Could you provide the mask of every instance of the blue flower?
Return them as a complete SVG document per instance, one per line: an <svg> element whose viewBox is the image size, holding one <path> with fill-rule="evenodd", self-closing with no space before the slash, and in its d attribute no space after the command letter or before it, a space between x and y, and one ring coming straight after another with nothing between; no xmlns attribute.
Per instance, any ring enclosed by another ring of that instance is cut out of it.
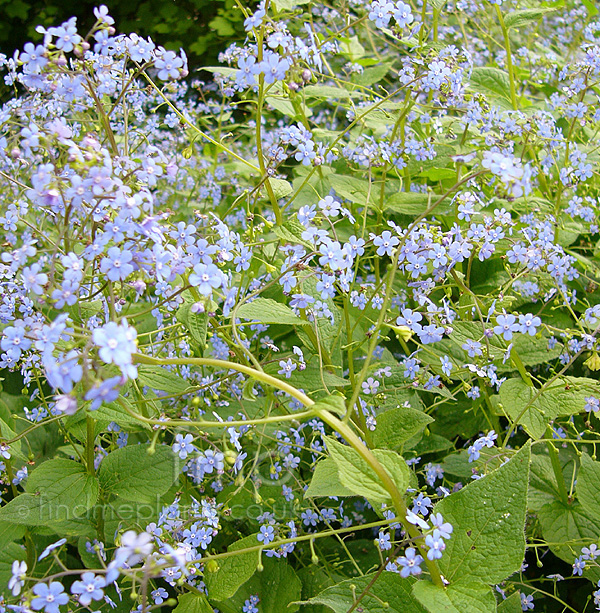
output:
<svg viewBox="0 0 600 613"><path fill-rule="evenodd" d="M67 540L66 538L62 538L57 541L47 546L38 558L38 562L48 556L51 552L65 544Z"/></svg>
<svg viewBox="0 0 600 613"><path fill-rule="evenodd" d="M376 543L380 550L383 551L391 549L392 545L390 539L390 534L380 531L377 540L376 538Z"/></svg>
<svg viewBox="0 0 600 613"><path fill-rule="evenodd" d="M279 361L280 371L279 369L278 374L283 375L288 379L290 378L293 371L296 370L297 366L289 357L288 361L284 360Z"/></svg>
<svg viewBox="0 0 600 613"><path fill-rule="evenodd" d="M400 572L401 576L405 578L411 575L419 575L422 571L420 564L423 563L424 559L421 555L417 554L415 548L410 547L405 550L405 555L397 559L397 563L403 567Z"/></svg>
<svg viewBox="0 0 600 613"><path fill-rule="evenodd" d="M89 606L92 600L101 600L105 594L102 589L107 584L104 577L94 575L92 572L86 572L81 575L81 581L75 581L71 587L71 593L78 596L79 603L85 606Z"/></svg>
<svg viewBox="0 0 600 613"><path fill-rule="evenodd" d="M441 536L440 530L436 528L432 534L426 536L425 541L426 546L429 547L429 551L427 552L427 556L429 560L433 560L440 559L444 550L446 546Z"/></svg>
<svg viewBox="0 0 600 613"><path fill-rule="evenodd" d="M367 395L371 394L373 395L377 394L379 386L380 386L380 382L374 379L373 377L369 377L367 380L362 383L362 392Z"/></svg>
<svg viewBox="0 0 600 613"><path fill-rule="evenodd" d="M394 247L398 245L400 241L397 237L392 235L391 232L386 230L380 236L370 235L373 240L373 244L378 247L377 252L376 250L377 255L382 256L386 254L389 256L392 256Z"/></svg>
<svg viewBox="0 0 600 613"><path fill-rule="evenodd" d="M112 247L108 249L107 256L101 260L100 267L101 271L106 274L107 278L112 281L124 280L133 272L134 268L132 264L130 264L133 258L132 254L128 251L119 249L118 247Z"/></svg>
<svg viewBox="0 0 600 613"><path fill-rule="evenodd" d="M113 363L120 367L124 377L135 379L137 375L137 369L132 362L132 354L136 352L137 348L136 337L137 339L137 333L134 327L129 326L124 319L120 325L114 322L109 322L102 327L94 329L92 334L92 338L95 344L99 349L98 353L101 359L108 364Z"/></svg>
<svg viewBox="0 0 600 613"><path fill-rule="evenodd" d="M453 365L447 355L442 356L440 359L442 370L442 371L446 376L450 376L450 374L453 368Z"/></svg>
<svg viewBox="0 0 600 613"><path fill-rule="evenodd" d="M521 594L521 603L522 611L525 611L534 609L533 596L534 595L526 595L522 593ZM501 0L496 0L496 3L500 3ZM492 1L493 3L493 0L489 0Z"/></svg>
<svg viewBox="0 0 600 613"><path fill-rule="evenodd" d="M439 327L432 323L432 324L423 327L422 331L418 334L420 341L424 344L428 344L438 342L443 339L444 329L445 328Z"/></svg>
<svg viewBox="0 0 600 613"><path fill-rule="evenodd" d="M18 596L24 584L25 579L27 571L27 564L25 561L21 561L15 560L12 564L12 573L11 577L8 582L8 589L12 591L13 596Z"/></svg>
<svg viewBox="0 0 600 613"><path fill-rule="evenodd" d="M47 613L59 613L59 606L69 603L69 596L64 592L64 588L61 583L54 581L48 585L44 583L38 583L33 588L33 593L37 596L31 600L31 608L37 611L43 610Z"/></svg>
<svg viewBox="0 0 600 613"><path fill-rule="evenodd" d="M260 527L260 531L257 535L257 539L265 545L266 545L274 540L274 528L270 525L264 526L264 525Z"/></svg>
<svg viewBox="0 0 600 613"><path fill-rule="evenodd" d="M117 376L97 384L86 393L85 398L86 400L91 401L90 410L96 410L104 403L110 403L118 398L120 391L121 377Z"/></svg>
<svg viewBox="0 0 600 613"><path fill-rule="evenodd" d="M538 328L541 324L540 318L529 313L524 315L523 314L519 315L519 331L524 334L526 333L533 337L536 333Z"/></svg>
<svg viewBox="0 0 600 613"><path fill-rule="evenodd" d="M520 330L520 326L516 322L516 317L511 314L502 314L496 317L496 325L493 330L496 335L502 335L505 340L511 340L514 332L515 333Z"/></svg>
<svg viewBox="0 0 600 613"><path fill-rule="evenodd" d="M221 287L225 285L225 279L223 274L219 268L213 264L207 264L200 262L195 265L193 271L189 276L189 281L192 286L197 287L199 292L204 296L211 296L213 289Z"/></svg>
<svg viewBox="0 0 600 613"><path fill-rule="evenodd" d="M290 67L290 63L289 60L281 58L277 53L271 52L267 52L264 57L263 61L258 64L258 70L264 74L264 82L267 84L271 84L278 80L282 80L285 78L287 71Z"/></svg>
<svg viewBox="0 0 600 613"><path fill-rule="evenodd" d="M195 450L195 446L192 443L194 437L190 434L186 434L185 437L181 434L177 434L175 438L175 443L171 446L174 452L179 455L180 459L184 459L191 453Z"/></svg>

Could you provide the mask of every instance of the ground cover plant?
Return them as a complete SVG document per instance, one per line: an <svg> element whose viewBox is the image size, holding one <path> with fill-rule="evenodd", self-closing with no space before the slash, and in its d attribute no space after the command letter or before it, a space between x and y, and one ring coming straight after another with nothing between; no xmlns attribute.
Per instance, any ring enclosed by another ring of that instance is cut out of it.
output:
<svg viewBox="0 0 600 613"><path fill-rule="evenodd" d="M2 611L176 611L180 613L383 612L593 611L600 608L600 462L597 458L600 354L599 224L600 16L592 1L426 0L422 2L267 0L255 7L240 4L247 40L223 50L220 66L204 68L202 82L185 57L133 34L119 34L105 6L95 9L96 24L90 32L78 32L75 19L45 30L13 58L1 58L4 81L15 93L0 109L1 338L0 448L2 477L0 576Z"/></svg>

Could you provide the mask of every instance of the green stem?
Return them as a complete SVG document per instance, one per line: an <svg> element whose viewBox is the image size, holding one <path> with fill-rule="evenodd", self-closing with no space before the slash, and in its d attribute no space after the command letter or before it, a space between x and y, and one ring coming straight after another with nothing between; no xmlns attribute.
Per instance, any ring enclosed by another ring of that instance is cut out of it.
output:
<svg viewBox="0 0 600 613"><path fill-rule="evenodd" d="M514 70L510 43L509 30L506 26L499 5L495 5L495 8L502 31L504 40L504 46L506 53L506 58L507 68L509 76L510 90L512 105L514 110L518 110L518 105L516 93Z"/></svg>
<svg viewBox="0 0 600 613"><path fill-rule="evenodd" d="M415 544L422 554L434 584L444 588L444 584L437 563L427 558L427 549L418 528L406 520L407 507L400 492L387 472L371 451L352 430L349 426L327 411L319 410L319 417L344 438L367 463L379 478L390 495L393 504L396 510L396 517L402 524L408 535L414 540Z"/></svg>
<svg viewBox="0 0 600 613"><path fill-rule="evenodd" d="M530 387L534 388L533 382L522 361L520 357L516 351L513 346L510 353L510 356L513 363L516 367L524 382Z"/></svg>
<svg viewBox="0 0 600 613"><path fill-rule="evenodd" d="M209 358L156 358L140 354L133 354L133 359L136 364L160 365L183 365L210 366L218 368L228 369L243 373L251 377L283 391L300 401L303 405L309 407L313 405L314 401L304 393L287 383L277 378L255 369L248 366L224 360Z"/></svg>
<svg viewBox="0 0 600 613"><path fill-rule="evenodd" d="M427 558L427 549L424 544L422 536L418 529L406 520L407 508L401 493L385 469L370 450L354 432L349 425L340 420L328 411L320 408L309 412L318 415L320 419L336 431L353 447L372 469L379 478L389 494L396 511L398 521L402 523L406 532L415 542L422 554L434 584L443 588L444 584L437 563ZM227 361L209 358L178 358L162 359L154 358L140 354L133 354L134 361L138 364L166 365L171 364L186 364L227 368L241 372L256 379L286 392L309 408L314 406L315 402L303 393L292 386L276 378L247 366ZM266 419L277 420L282 420L282 415L260 420L264 423ZM296 414L290 417L299 418L302 414ZM235 422L225 422L228 427ZM195 422L183 422L190 426ZM122 402L122 406L126 407L126 403Z"/></svg>

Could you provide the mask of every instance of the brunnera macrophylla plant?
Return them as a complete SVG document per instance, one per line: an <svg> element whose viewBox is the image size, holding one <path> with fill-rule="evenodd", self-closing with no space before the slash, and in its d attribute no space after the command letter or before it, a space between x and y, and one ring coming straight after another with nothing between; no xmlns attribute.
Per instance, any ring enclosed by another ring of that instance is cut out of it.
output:
<svg viewBox="0 0 600 613"><path fill-rule="evenodd" d="M176 609L177 613L380 612L417 613L600 609L600 462L597 457L600 400L598 334L600 328L599 249L600 22L594 2L483 0L322 3L304 0L266 0L255 7L239 3L248 38L222 52L222 64L199 73L187 67L186 57L132 34L118 34L105 6L98 7L92 32L79 33L75 19L40 32L40 39L1 63L14 96L0 108L1 348L0 444L2 489L0 520L2 610L44 612Z"/></svg>

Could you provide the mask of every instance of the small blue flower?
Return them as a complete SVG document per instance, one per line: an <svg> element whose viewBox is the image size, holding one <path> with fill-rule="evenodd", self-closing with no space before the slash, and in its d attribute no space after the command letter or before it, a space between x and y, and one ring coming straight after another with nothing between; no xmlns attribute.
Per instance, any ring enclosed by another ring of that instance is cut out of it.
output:
<svg viewBox="0 0 600 613"><path fill-rule="evenodd" d="M175 438L175 442L172 447L174 452L179 455L180 459L184 459L191 453L196 449L192 443L194 437L190 434L186 434L185 437L181 434L177 434Z"/></svg>
<svg viewBox="0 0 600 613"><path fill-rule="evenodd" d="M274 528L269 525L265 526L261 526L260 531L257 535L257 539L261 542L266 545L274 540Z"/></svg>
<svg viewBox="0 0 600 613"><path fill-rule="evenodd" d="M410 547L406 549L404 556L398 558L397 563L403 567L400 572L401 576L405 578L411 575L419 575L422 571L420 564L423 563L424 559L421 555L417 554L415 548Z"/></svg>
<svg viewBox="0 0 600 613"><path fill-rule="evenodd" d="M37 596L31 600L31 608L37 611L43 610L47 613L59 613L59 606L69 603L69 596L64 592L64 588L61 583L54 581L48 585L44 583L38 583L33 588L33 593Z"/></svg>
<svg viewBox="0 0 600 613"><path fill-rule="evenodd" d="M79 603L85 606L89 606L92 600L101 600L105 594L102 589L107 584L104 577L94 575L92 572L86 572L81 575L81 581L75 581L71 587L71 591L74 595L78 595Z"/></svg>

